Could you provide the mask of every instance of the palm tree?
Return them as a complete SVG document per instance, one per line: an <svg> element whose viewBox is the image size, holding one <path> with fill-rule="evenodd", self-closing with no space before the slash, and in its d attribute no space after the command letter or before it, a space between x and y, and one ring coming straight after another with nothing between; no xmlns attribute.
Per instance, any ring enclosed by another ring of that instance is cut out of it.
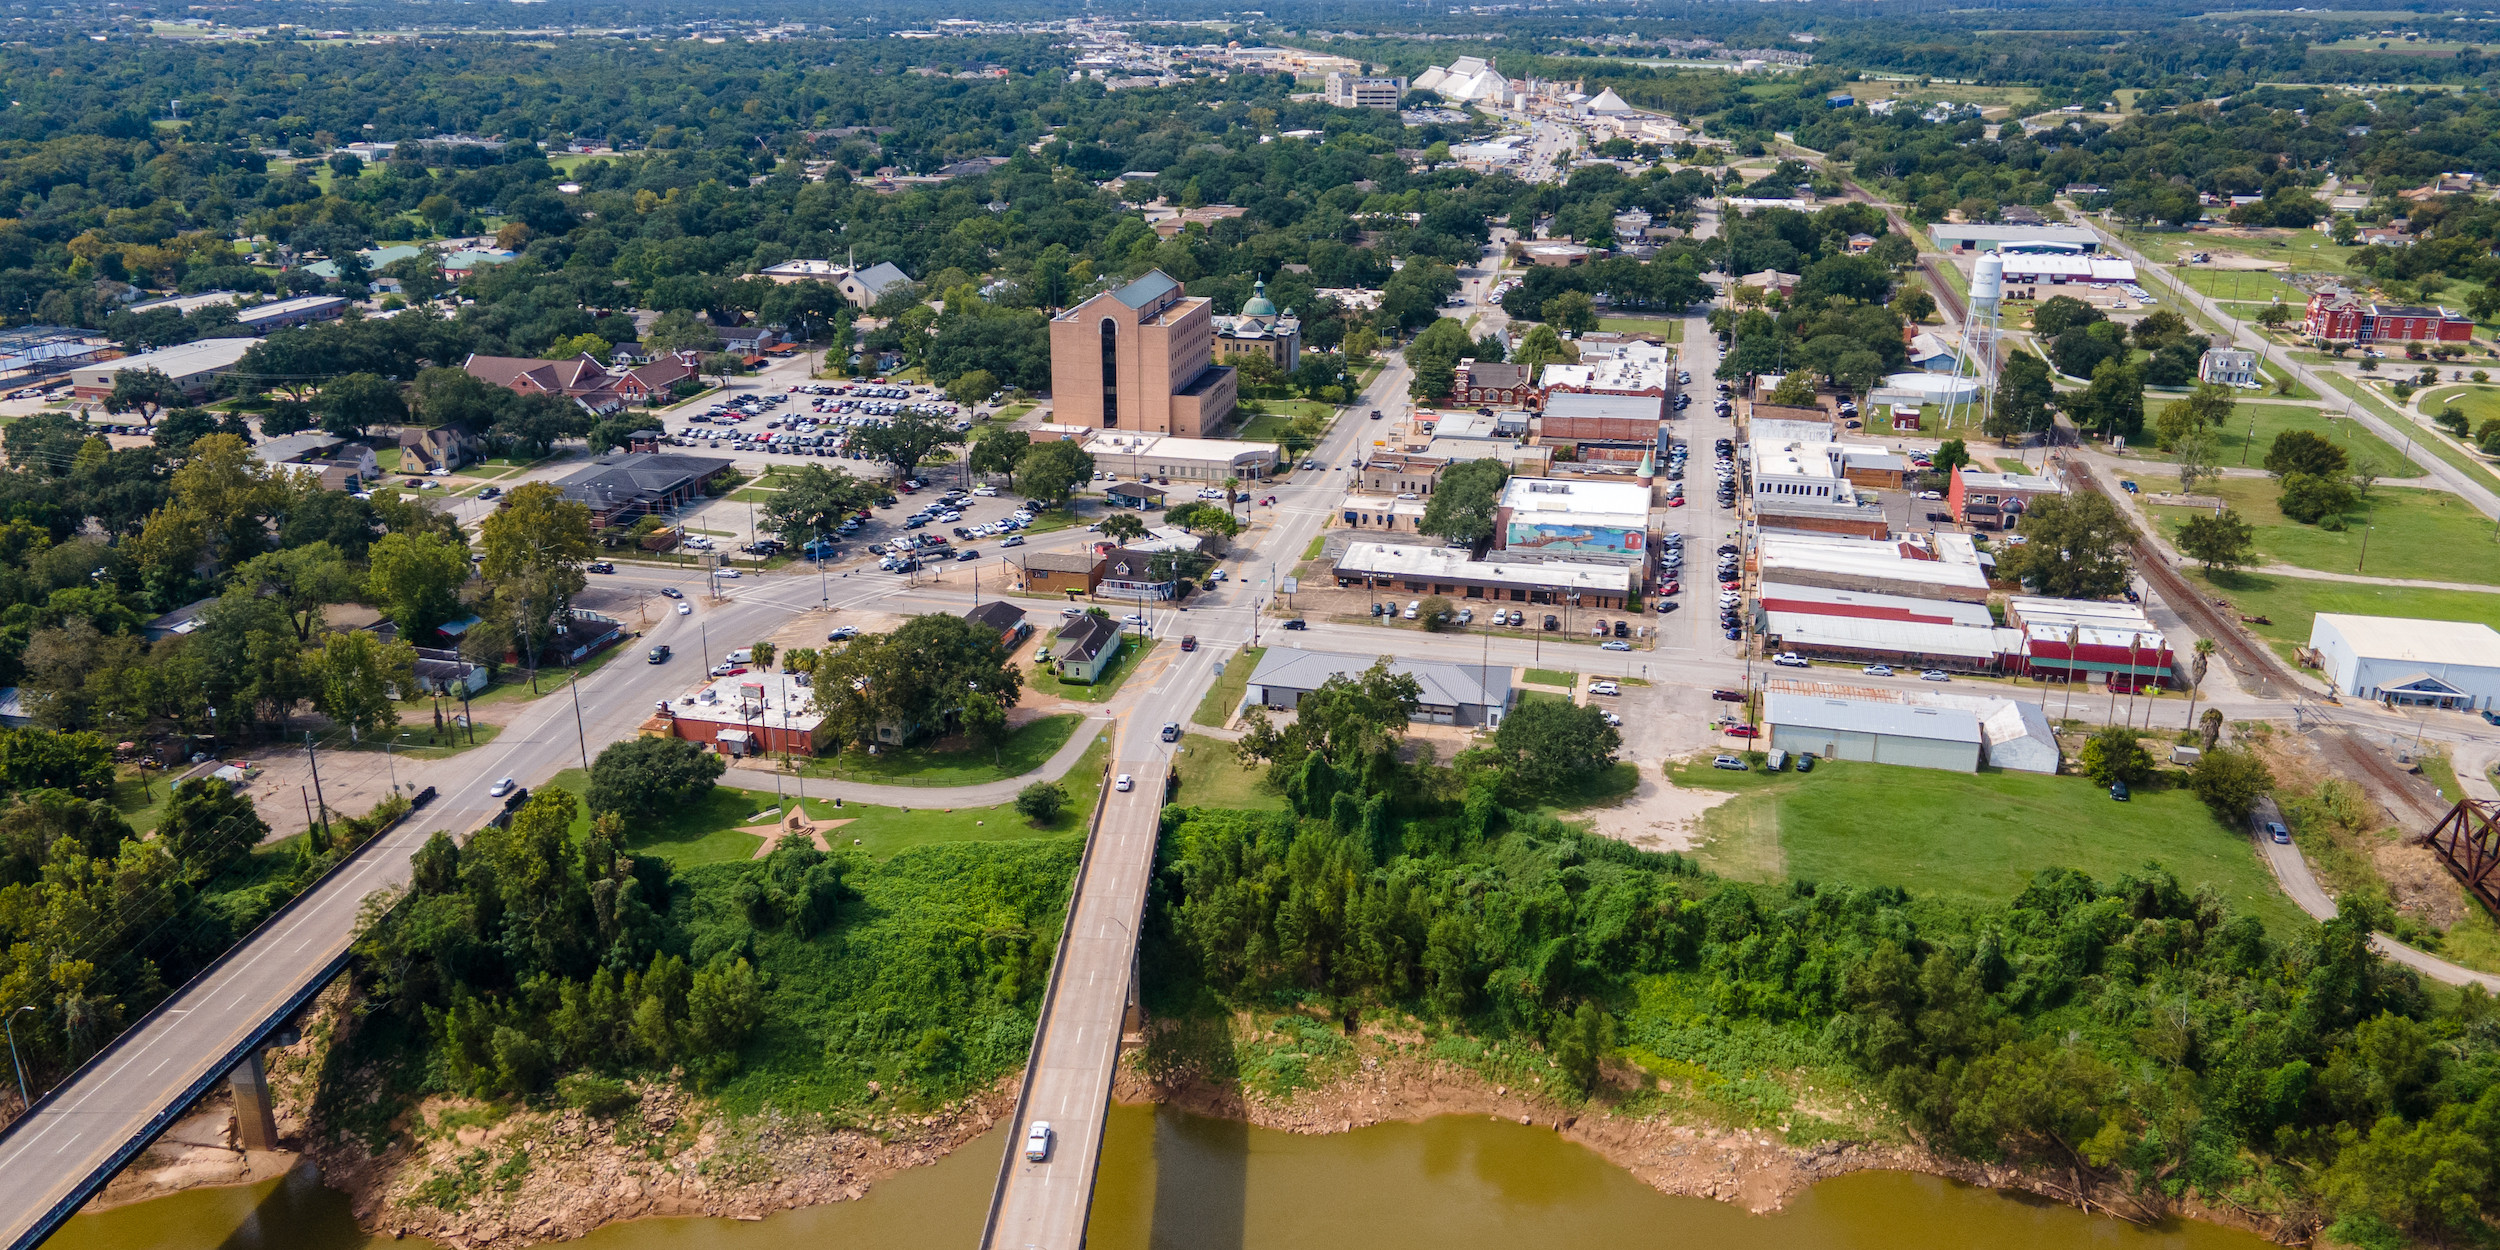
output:
<svg viewBox="0 0 2500 1250"><path fill-rule="evenodd" d="M2196 724L2195 706L2197 697L2201 689L2201 683L2207 672L2211 656L2218 647L2213 638L2201 637L2195 643L2190 664L2191 694L2186 724L2186 728L2194 728Z"/></svg>
<svg viewBox="0 0 2500 1250"><path fill-rule="evenodd" d="M1235 511L1234 497L1239 493L1240 479L1236 476L1227 476L1223 481L1222 486L1226 493L1227 512L1232 515Z"/></svg>

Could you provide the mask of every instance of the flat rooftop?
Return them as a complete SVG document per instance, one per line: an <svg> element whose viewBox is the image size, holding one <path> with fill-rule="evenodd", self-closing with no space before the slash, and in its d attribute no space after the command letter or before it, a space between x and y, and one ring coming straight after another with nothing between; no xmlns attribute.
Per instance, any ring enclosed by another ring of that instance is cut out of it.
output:
<svg viewBox="0 0 2500 1250"><path fill-rule="evenodd" d="M1621 594L1629 593L1633 571L1629 566L1565 561L1479 561L1469 559L1465 551L1451 548L1353 542L1334 567L1340 576L1348 573L1407 578L1486 582L1508 585Z"/></svg>
<svg viewBox="0 0 2500 1250"><path fill-rule="evenodd" d="M2483 623L2320 613L2315 618L2315 626L2332 626L2356 651L2365 658L2413 663L2500 667L2500 633Z"/></svg>
<svg viewBox="0 0 2500 1250"><path fill-rule="evenodd" d="M670 701L670 711L680 719L805 731L813 731L824 719L814 708L812 690L800 682L798 674L752 671L710 681L692 694Z"/></svg>
<svg viewBox="0 0 2500 1250"><path fill-rule="evenodd" d="M1512 477L1505 485L1499 505L1511 509L1513 521L1558 520L1594 517L1638 517L1645 525L1650 505L1651 487L1636 483L1536 477Z"/></svg>

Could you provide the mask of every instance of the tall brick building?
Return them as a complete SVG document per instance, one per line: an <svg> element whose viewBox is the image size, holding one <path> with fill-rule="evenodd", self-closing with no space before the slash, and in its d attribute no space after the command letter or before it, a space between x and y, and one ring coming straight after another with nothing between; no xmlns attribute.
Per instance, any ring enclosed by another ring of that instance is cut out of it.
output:
<svg viewBox="0 0 2500 1250"><path fill-rule="evenodd" d="M1203 438L1221 429L1232 416L1238 394L1234 369L1213 363L1215 334L1207 298L1186 297L1181 284L1158 269L1119 289L1100 293L1058 315L1051 321L1054 421L1068 425Z"/></svg>

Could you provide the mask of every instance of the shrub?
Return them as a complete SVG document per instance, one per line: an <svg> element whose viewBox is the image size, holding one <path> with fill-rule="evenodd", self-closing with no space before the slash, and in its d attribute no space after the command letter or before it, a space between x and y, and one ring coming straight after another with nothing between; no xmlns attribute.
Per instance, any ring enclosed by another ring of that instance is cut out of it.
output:
<svg viewBox="0 0 2500 1250"><path fill-rule="evenodd" d="M1036 781L1020 790L1015 800L1016 810L1036 826L1049 824L1056 819L1068 803L1068 796L1064 788L1054 781Z"/></svg>

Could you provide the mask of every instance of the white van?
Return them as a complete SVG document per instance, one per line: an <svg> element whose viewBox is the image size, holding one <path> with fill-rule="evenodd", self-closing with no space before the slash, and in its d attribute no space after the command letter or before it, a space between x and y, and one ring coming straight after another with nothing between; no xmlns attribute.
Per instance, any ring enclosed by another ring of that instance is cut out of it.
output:
<svg viewBox="0 0 2500 1250"><path fill-rule="evenodd" d="M729 652L725 658L729 663L743 665L752 663L754 656L751 648L739 648Z"/></svg>
<svg viewBox="0 0 2500 1250"><path fill-rule="evenodd" d="M1782 771L1785 767L1787 759L1787 752L1782 749L1774 749L1769 751L1766 758L1767 770L1773 772Z"/></svg>

